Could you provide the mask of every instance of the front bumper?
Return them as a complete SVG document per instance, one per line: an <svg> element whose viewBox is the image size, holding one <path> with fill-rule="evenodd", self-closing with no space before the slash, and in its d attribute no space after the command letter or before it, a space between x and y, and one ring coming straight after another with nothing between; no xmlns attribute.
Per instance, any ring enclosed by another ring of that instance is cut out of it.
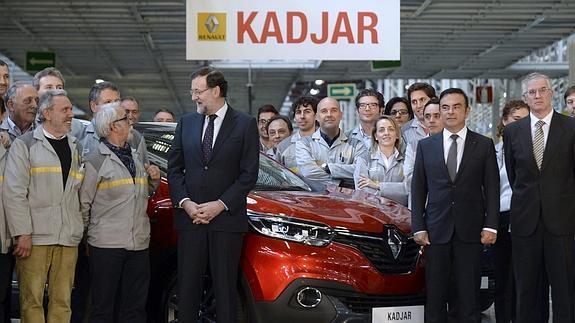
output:
<svg viewBox="0 0 575 323"><path fill-rule="evenodd" d="M371 322L371 308L378 307L424 305L426 296L422 294L410 295L373 295L358 293L349 286L333 282L302 278L294 281L273 301L256 301L250 304L252 314L256 322L290 323L294 322L303 323L346 323ZM321 291L322 298L319 304L313 308L306 308L297 303L296 296L299 290L307 287L314 287Z"/></svg>

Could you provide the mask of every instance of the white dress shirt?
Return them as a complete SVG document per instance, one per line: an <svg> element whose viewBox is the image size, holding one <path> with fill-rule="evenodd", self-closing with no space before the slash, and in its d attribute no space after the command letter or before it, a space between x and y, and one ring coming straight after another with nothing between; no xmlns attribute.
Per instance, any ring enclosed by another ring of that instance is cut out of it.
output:
<svg viewBox="0 0 575 323"><path fill-rule="evenodd" d="M222 125L225 115L228 109L228 106L226 101L223 106L214 114L218 116L214 120L214 130L212 146L213 147L220 129ZM209 121L209 117L210 116L206 115L203 127L202 136L202 143Z"/></svg>
<svg viewBox="0 0 575 323"><path fill-rule="evenodd" d="M544 147L546 147L546 144L549 132L550 126L551 121L553 113L553 109L549 114L542 119L537 118L537 117L530 112L530 121L531 129L532 141L534 138L537 127L535 126L537 122L541 120L545 122L545 123L542 127L543 132L544 136Z"/></svg>
<svg viewBox="0 0 575 323"><path fill-rule="evenodd" d="M457 142L457 170L458 172L462 158L464 149L464 145L467 133L467 127L463 127L459 132L455 133L450 132L446 129L443 130L443 138L444 156L444 160L447 165L447 160L450 148L453 142L450 136L454 134L458 135Z"/></svg>

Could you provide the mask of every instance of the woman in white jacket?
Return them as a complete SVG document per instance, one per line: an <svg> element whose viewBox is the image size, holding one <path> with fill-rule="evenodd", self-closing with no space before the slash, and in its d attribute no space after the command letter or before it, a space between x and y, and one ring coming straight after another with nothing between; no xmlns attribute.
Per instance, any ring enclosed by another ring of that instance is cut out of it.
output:
<svg viewBox="0 0 575 323"><path fill-rule="evenodd" d="M395 120L391 116L383 115L377 120L372 133L373 144L370 151L370 158L366 163L363 159L358 159L354 174L355 188L359 190L364 190L396 201L407 206L408 196L408 191L403 172L403 156L399 150L401 143L400 129Z"/></svg>

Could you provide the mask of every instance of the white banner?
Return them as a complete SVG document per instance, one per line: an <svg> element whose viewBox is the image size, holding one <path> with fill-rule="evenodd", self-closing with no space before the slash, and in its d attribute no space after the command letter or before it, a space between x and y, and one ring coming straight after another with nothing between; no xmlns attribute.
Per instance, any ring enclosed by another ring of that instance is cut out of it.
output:
<svg viewBox="0 0 575 323"><path fill-rule="evenodd" d="M226 0L186 0L186 59L192 60L248 59L253 60L286 59L341 60L400 60L400 0L352 0L348 1L272 0L254 0L248 1Z"/></svg>

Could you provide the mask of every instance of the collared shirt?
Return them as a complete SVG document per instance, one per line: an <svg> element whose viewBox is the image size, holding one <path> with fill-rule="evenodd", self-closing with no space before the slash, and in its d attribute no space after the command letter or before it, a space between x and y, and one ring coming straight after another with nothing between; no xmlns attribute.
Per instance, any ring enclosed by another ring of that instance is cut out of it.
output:
<svg viewBox="0 0 575 323"><path fill-rule="evenodd" d="M495 146L498 166L499 170L500 184L500 212L510 211L510 208L512 190L509 182L505 164L503 145L503 140Z"/></svg>
<svg viewBox="0 0 575 323"><path fill-rule="evenodd" d="M35 123L33 122L29 127L29 128L23 131L11 120L10 116L7 116L2 124L3 125L3 129L7 130L10 135L12 140L26 133L35 129Z"/></svg>
<svg viewBox="0 0 575 323"><path fill-rule="evenodd" d="M453 142L451 138L451 134L458 134L457 143L457 169L458 171L462 158L464 149L464 145L467 133L467 127L463 127L460 131L456 133L452 133L446 129L443 130L443 138L444 156L444 160L447 165L447 160L450 148Z"/></svg>
<svg viewBox="0 0 575 323"><path fill-rule="evenodd" d="M541 120L546 123L542 126L542 128L544 135L544 146L546 146L546 144L549 132L550 126L551 121L553 113L553 109L552 111L548 113L549 114L542 119L538 118L530 112L530 119L531 131L532 139L534 139L537 127L535 126L538 121Z"/></svg>
<svg viewBox="0 0 575 323"><path fill-rule="evenodd" d="M46 137L50 139L59 140L60 140L67 136L65 135L64 135L60 137L59 138L54 136L48 132L46 130L43 126L42 128L43 132Z"/></svg>
<svg viewBox="0 0 575 323"><path fill-rule="evenodd" d="M388 157L386 157L380 150L381 159L383 162L386 169L388 169L390 168L392 163L397 159L399 155L399 150L398 152L397 148L394 148L394 153Z"/></svg>
<svg viewBox="0 0 575 323"><path fill-rule="evenodd" d="M223 122L226 113L228 109L227 101L223 103L225 104L214 114L218 116L214 120L214 132L212 146L213 146L216 140L218 134ZM202 141L208 125L209 121L209 117L210 116L206 115L203 127L202 137Z"/></svg>

